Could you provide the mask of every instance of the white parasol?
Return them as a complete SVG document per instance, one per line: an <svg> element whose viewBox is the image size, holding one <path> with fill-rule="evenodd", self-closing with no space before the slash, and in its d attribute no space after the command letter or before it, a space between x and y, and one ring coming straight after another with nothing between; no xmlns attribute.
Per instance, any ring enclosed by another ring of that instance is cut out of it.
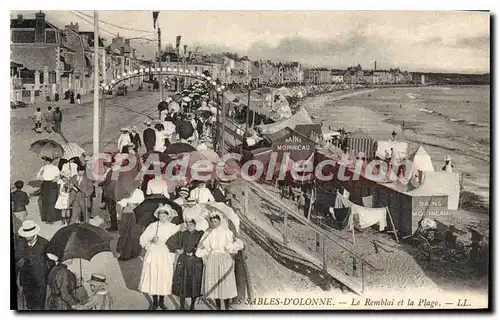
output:
<svg viewBox="0 0 500 320"><path fill-rule="evenodd" d="M85 154L85 150L75 143L68 143L62 146L64 151L63 156L64 159L70 159L76 157L80 157L84 152Z"/></svg>

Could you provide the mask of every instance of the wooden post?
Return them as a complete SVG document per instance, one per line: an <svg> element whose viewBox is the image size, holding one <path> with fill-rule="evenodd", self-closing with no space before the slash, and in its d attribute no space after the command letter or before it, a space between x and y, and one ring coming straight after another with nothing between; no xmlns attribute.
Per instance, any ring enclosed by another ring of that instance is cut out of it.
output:
<svg viewBox="0 0 500 320"><path fill-rule="evenodd" d="M315 232L316 238L316 252L318 252L320 247L320 236L318 232Z"/></svg>
<svg viewBox="0 0 500 320"><path fill-rule="evenodd" d="M283 237L283 241L285 245L288 243L287 236L287 231L288 233L287 229L288 217L288 213L285 209L284 212L285 212L284 223L284 228Z"/></svg>
<svg viewBox="0 0 500 320"><path fill-rule="evenodd" d="M315 187L311 188L310 200L309 201L308 212L307 217L308 221L310 221L310 217L312 209L313 203L313 198L314 188Z"/></svg>
<svg viewBox="0 0 500 320"><path fill-rule="evenodd" d="M325 238L323 235L321 238L322 241L321 242L322 253L323 261L323 268L325 273L329 272L327 271L327 265L326 255L325 244Z"/></svg>
<svg viewBox="0 0 500 320"><path fill-rule="evenodd" d="M247 109L246 115L245 130L245 135L244 139L246 137L246 133L248 132L249 123L250 119L250 105L251 91L249 86L248 92Z"/></svg>
<svg viewBox="0 0 500 320"><path fill-rule="evenodd" d="M245 184L244 193L244 215L247 216L248 214L248 200L249 194L248 196L249 190L248 184Z"/></svg>
<svg viewBox="0 0 500 320"><path fill-rule="evenodd" d="M353 271L353 276L356 276L357 272L356 260L353 256L353 261L352 265Z"/></svg>
<svg viewBox="0 0 500 320"><path fill-rule="evenodd" d="M361 262L361 281L362 289L362 293L364 293L364 262Z"/></svg>
<svg viewBox="0 0 500 320"><path fill-rule="evenodd" d="M392 217L388 208L389 207L385 207L386 211L386 212L389 216L390 221L392 226L392 232L395 236L397 243L399 243L399 239L397 234L398 230L396 229L394 224L393 221ZM431 199L432 201L432 196Z"/></svg>
<svg viewBox="0 0 500 320"><path fill-rule="evenodd" d="M94 165L98 166L97 159L98 161L99 147L99 115L99 95L100 91L99 76L99 40L99 28L98 11L94 11L94 69L94 94L93 117L93 155Z"/></svg>

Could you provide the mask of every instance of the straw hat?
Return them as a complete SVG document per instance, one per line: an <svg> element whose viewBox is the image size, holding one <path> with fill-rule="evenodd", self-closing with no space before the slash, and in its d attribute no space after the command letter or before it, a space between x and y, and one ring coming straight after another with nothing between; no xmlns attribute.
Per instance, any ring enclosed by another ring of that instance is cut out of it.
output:
<svg viewBox="0 0 500 320"><path fill-rule="evenodd" d="M146 120L145 125L149 127L150 126L152 125L151 121L147 121Z"/></svg>
<svg viewBox="0 0 500 320"><path fill-rule="evenodd" d="M22 223L22 225L18 231L19 236L26 238L31 237L38 234L40 231L40 227L38 224L31 220L27 220Z"/></svg>
<svg viewBox="0 0 500 320"><path fill-rule="evenodd" d="M181 196L188 196L189 194L189 188L183 186L183 187L180 188L178 194Z"/></svg>
<svg viewBox="0 0 500 320"><path fill-rule="evenodd" d="M91 279L87 282L92 285L99 286L97 287L107 286L106 280L106 276L99 274L98 274L95 273L91 275Z"/></svg>
<svg viewBox="0 0 500 320"><path fill-rule="evenodd" d="M154 213L154 215L158 220L159 218L159 214L162 213L167 213L167 214L169 217L170 218L176 217L178 215L177 213L170 205L166 204L162 206L159 206Z"/></svg>
<svg viewBox="0 0 500 320"><path fill-rule="evenodd" d="M131 131L127 128L121 128L120 131L123 132L128 132Z"/></svg>
<svg viewBox="0 0 500 320"><path fill-rule="evenodd" d="M59 259L55 254L51 253L46 253L47 257L51 260L54 261L58 261Z"/></svg>

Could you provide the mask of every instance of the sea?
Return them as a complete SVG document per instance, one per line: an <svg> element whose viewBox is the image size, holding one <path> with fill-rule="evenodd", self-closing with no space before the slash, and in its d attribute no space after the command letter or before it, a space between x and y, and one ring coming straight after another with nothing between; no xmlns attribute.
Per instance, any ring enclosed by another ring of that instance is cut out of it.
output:
<svg viewBox="0 0 500 320"><path fill-rule="evenodd" d="M333 130L342 127L351 132L361 130L378 140L389 140L393 131L397 132L397 140L408 141L410 154L422 145L432 158L435 170L440 170L444 163L444 157L450 155L456 172L463 172L463 185L465 190L478 196L482 205L489 207L490 175L490 137L491 133L490 104L490 86L434 86L429 87L388 88L360 89L355 91L347 90L307 98L300 104L306 108L315 122L328 126Z"/></svg>

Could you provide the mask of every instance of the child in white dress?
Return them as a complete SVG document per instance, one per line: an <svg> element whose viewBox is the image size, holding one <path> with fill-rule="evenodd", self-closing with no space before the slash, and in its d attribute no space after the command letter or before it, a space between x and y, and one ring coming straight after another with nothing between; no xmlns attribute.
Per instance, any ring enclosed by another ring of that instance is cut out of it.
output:
<svg viewBox="0 0 500 320"><path fill-rule="evenodd" d="M59 186L59 193L58 198L55 205L55 208L61 210L61 220L63 224L69 224L70 218L69 201L69 197L70 187L68 183L69 179L67 175L63 174L57 182Z"/></svg>

